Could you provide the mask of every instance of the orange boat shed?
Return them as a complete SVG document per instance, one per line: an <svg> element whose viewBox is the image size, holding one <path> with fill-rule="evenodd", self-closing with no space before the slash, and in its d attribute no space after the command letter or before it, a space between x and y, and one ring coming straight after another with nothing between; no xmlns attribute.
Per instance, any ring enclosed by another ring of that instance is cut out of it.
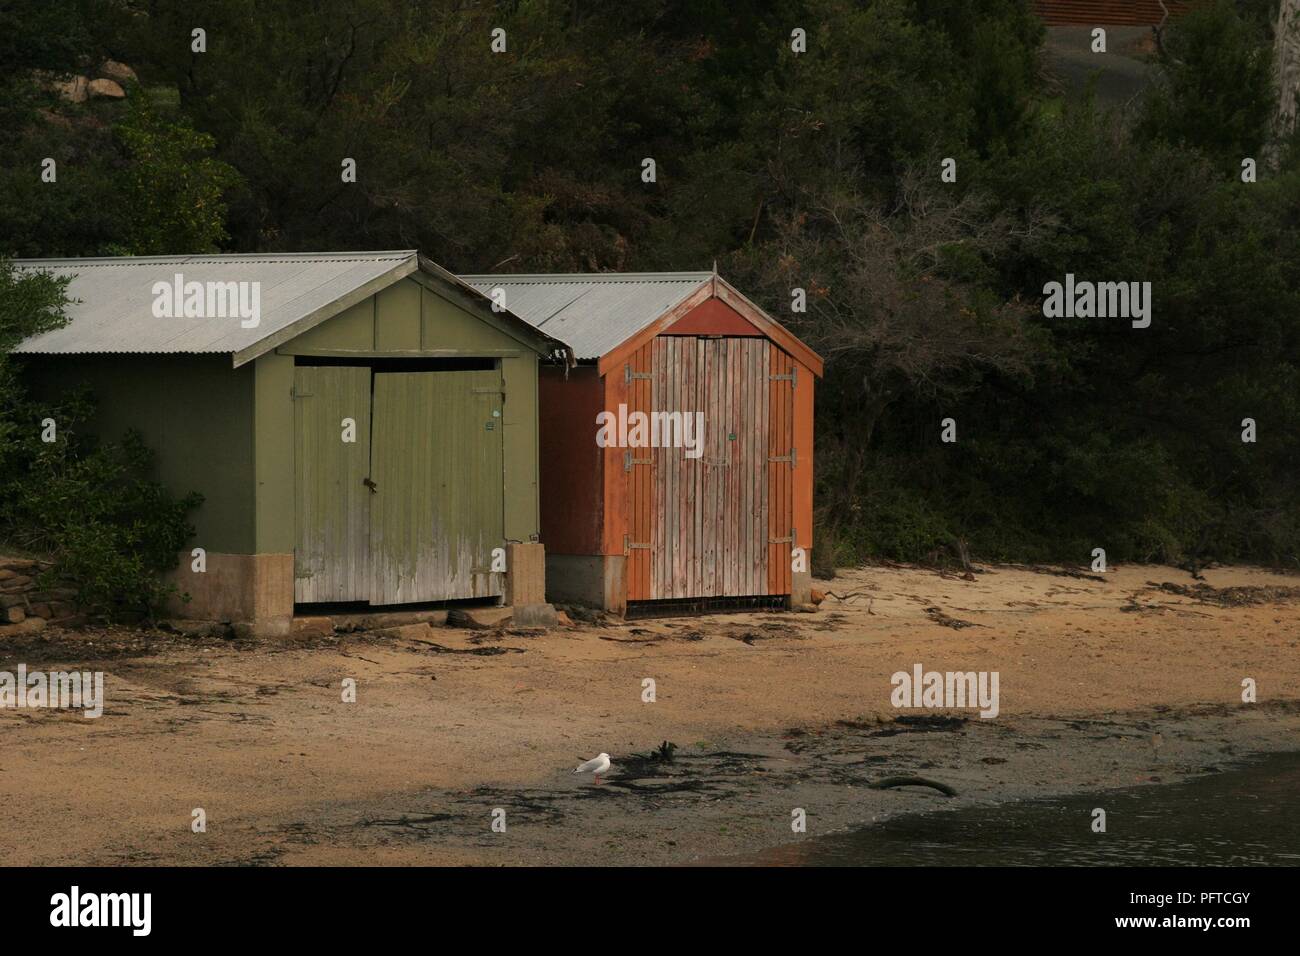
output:
<svg viewBox="0 0 1300 956"><path fill-rule="evenodd" d="M545 548L548 600L635 614L808 603L810 587L808 559L812 547L814 386L823 371L823 359L715 272L553 275L471 275L462 278L509 311L570 346L576 365L542 367L539 377L540 529Z"/></svg>

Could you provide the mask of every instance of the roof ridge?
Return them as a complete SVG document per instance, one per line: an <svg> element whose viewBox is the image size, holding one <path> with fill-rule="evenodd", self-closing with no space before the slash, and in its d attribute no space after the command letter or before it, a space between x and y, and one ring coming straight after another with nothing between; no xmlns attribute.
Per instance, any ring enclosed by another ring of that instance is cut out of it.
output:
<svg viewBox="0 0 1300 956"><path fill-rule="evenodd" d="M388 258L398 259L417 255L417 250L380 250L376 251L278 253L265 252L253 253L206 253L148 256L54 257L44 258L16 258L11 260L14 265L40 265L53 266L63 264L89 268L95 267L142 266L170 262L219 261L224 260L246 262L285 262L344 261L353 260L378 261Z"/></svg>
<svg viewBox="0 0 1300 956"><path fill-rule="evenodd" d="M469 273L461 274L461 278L467 281L529 281L538 283L549 282L560 282L673 281L687 281L708 279L714 274L709 271L694 271L690 272L635 272L579 273Z"/></svg>

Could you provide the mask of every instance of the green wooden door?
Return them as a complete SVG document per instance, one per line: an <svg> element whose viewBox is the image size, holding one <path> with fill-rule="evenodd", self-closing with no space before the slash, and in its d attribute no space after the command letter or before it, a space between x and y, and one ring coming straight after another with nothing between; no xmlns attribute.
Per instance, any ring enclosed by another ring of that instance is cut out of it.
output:
<svg viewBox="0 0 1300 956"><path fill-rule="evenodd" d="M370 589L367 554L368 550L370 493L364 483L370 469L370 368L358 367L298 367L295 371L295 470L296 488L295 601L299 603L338 602L367 600ZM346 418L354 423L351 429L345 427Z"/></svg>
<svg viewBox="0 0 1300 956"><path fill-rule="evenodd" d="M370 603L384 605L501 595L503 574L490 572L494 549L504 548L502 404L502 381L498 370L374 373L373 428L370 475L376 487L370 501Z"/></svg>

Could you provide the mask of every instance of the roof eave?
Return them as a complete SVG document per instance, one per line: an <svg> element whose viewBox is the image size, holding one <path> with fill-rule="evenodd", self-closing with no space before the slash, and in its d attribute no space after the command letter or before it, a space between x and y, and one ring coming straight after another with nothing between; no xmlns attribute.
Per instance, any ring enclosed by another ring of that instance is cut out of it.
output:
<svg viewBox="0 0 1300 956"><path fill-rule="evenodd" d="M598 359L599 373L604 375L644 342L666 331L691 310L711 298L716 297L740 313L769 338L792 355L819 378L824 376L824 360L805 343L724 279L712 273L707 279L687 293L660 316Z"/></svg>
<svg viewBox="0 0 1300 956"><path fill-rule="evenodd" d="M567 364L573 364L573 350L568 344L544 332L515 313L507 309L498 310L494 308L492 299L462 279L426 257L418 255L421 271L462 295L465 299L464 304L490 324L524 344L544 358L550 358L561 352Z"/></svg>
<svg viewBox="0 0 1300 956"><path fill-rule="evenodd" d="M423 255L413 252L409 257L396 263L394 267L285 327L232 354L233 367L238 368L290 341L404 278L410 277L439 291L451 291L458 294L462 304L476 315L544 357L549 358L558 352L571 356L569 345L537 329L515 314L507 311L497 312L491 308L491 299Z"/></svg>
<svg viewBox="0 0 1300 956"><path fill-rule="evenodd" d="M824 377L824 359L788 329L719 275L714 279L716 291L719 286L723 291L718 297L725 303L735 308L788 351L819 378Z"/></svg>
<svg viewBox="0 0 1300 956"><path fill-rule="evenodd" d="M691 310L713 295L713 278L711 274L686 292L672 305L659 316L600 357L598 361L599 374L603 376L643 342L660 334Z"/></svg>

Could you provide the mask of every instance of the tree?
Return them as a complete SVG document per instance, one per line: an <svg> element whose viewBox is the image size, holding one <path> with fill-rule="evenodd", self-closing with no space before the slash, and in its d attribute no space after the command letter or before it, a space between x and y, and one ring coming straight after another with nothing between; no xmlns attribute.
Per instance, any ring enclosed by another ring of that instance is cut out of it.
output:
<svg viewBox="0 0 1300 956"><path fill-rule="evenodd" d="M66 323L64 308L67 303L66 288L68 280L57 278L47 273L16 271L8 260L0 258L0 470L4 470L15 454L18 428L17 413L24 394L10 353L25 338L55 329Z"/></svg>
<svg viewBox="0 0 1300 956"><path fill-rule="evenodd" d="M1269 137L1269 129L1274 113L1273 56L1262 26L1240 14L1231 0L1217 0L1194 8L1169 30L1161 45L1161 76L1148 95L1140 128L1145 136L1202 151L1225 171L1239 172L1243 157L1259 156Z"/></svg>
<svg viewBox="0 0 1300 956"><path fill-rule="evenodd" d="M210 155L216 143L212 136L193 130L186 121L168 122L158 115L144 91L136 88L124 119L113 128L126 158L114 180L117 216L114 241L107 244L106 251L117 254L148 255L216 252L227 235L225 223L227 210L224 195L242 182L234 168Z"/></svg>

